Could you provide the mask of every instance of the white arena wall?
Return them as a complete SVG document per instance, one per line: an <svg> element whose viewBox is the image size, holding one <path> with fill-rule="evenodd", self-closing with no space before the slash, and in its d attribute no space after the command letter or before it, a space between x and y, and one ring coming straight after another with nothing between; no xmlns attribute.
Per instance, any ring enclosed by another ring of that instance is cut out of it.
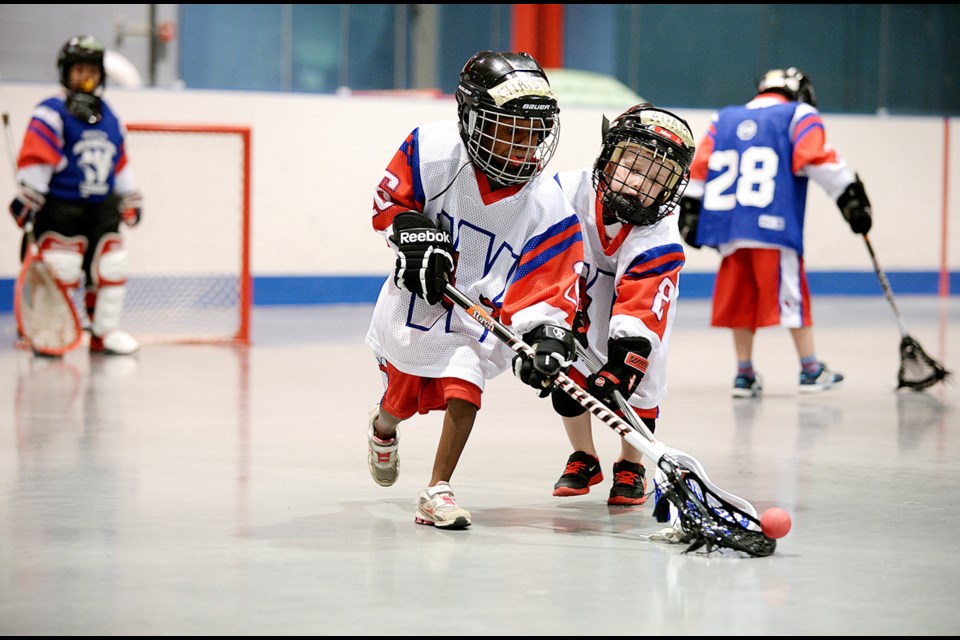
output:
<svg viewBox="0 0 960 640"><path fill-rule="evenodd" d="M120 88L110 87L104 96L127 123L167 123L248 126L252 129L251 258L255 304L372 302L378 284L391 270L394 256L370 227L372 193L388 161L408 132L419 124L456 117L453 97L310 95L303 94ZM860 175L873 202L874 224L870 239L897 293L943 294L944 274L952 275L951 294L960 294L956 276L960 266L960 127L957 118L888 116L870 117L824 113L828 139ZM850 232L833 202L811 183L806 228L806 263L814 294L882 295L862 239ZM550 172L590 164L599 149L601 115L614 116L626 106L563 108L561 141ZM52 84L0 82L0 110L9 113L15 142L18 146L35 104L59 89ZM9 295L17 272L20 234L9 217L0 238L0 311L10 309ZM686 294L706 296L719 261L715 251L687 249ZM706 132L710 111L676 109L688 121L698 138ZM143 224L127 235L139 234L136 243L149 242L151 217L164 215L146 200ZM11 167L0 172L0 198L4 209L15 192ZM208 251L218 252L217 238L211 236ZM159 258L133 252L131 260Z"/></svg>

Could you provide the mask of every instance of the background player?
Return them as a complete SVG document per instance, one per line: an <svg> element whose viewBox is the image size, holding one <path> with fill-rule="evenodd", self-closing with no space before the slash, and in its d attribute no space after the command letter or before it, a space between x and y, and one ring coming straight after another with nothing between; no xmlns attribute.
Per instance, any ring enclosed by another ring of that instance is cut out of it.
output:
<svg viewBox="0 0 960 640"><path fill-rule="evenodd" d="M815 355L809 287L804 267L804 221L808 180L813 179L834 200L855 234L866 234L872 226L871 206L862 183L834 148L828 144L811 80L797 68L769 70L758 83L758 95L745 105L724 107L713 115L709 131L698 146L692 167L690 185L682 201L681 229L685 240L693 247L708 246L716 248L723 257L715 282L711 326L732 328L737 364L733 393L734 397L756 397L762 395L762 379L753 366L753 346L756 329L767 326L784 326L790 330L800 362L799 390L802 394L832 389L844 379L842 374L832 371Z"/></svg>

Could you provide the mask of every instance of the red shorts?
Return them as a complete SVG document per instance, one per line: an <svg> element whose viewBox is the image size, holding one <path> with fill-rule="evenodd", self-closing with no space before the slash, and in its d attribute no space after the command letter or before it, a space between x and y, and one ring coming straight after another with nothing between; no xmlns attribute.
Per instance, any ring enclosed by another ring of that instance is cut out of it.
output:
<svg viewBox="0 0 960 640"><path fill-rule="evenodd" d="M802 260L795 251L788 249L771 249L747 248L738 250L723 258L717 274L714 290L711 326L719 327L756 329L761 327L774 326L797 328L812 325L809 290Z"/></svg>
<svg viewBox="0 0 960 640"><path fill-rule="evenodd" d="M388 413L402 420L406 419L417 413L424 414L434 410L445 410L450 399L459 399L471 403L479 410L481 406L481 389L473 383L457 378L450 377L438 378L427 378L403 373L387 362L385 371L387 383L386 390L381 401L381 408Z"/></svg>

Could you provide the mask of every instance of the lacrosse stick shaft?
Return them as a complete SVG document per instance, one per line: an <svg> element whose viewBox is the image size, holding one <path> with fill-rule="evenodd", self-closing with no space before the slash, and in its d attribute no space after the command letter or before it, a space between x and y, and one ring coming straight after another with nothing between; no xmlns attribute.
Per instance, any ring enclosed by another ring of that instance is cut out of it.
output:
<svg viewBox="0 0 960 640"><path fill-rule="evenodd" d="M558 386L595 416L622 436L632 446L651 459L658 461L668 451L664 445L656 441L645 426L640 424L647 438L641 438L632 425L626 422L602 403L589 394L564 373L560 373L557 378ZM484 309L448 283L445 290L445 296L452 302L463 309L475 320L515 351L533 357L535 351L510 329L495 319Z"/></svg>
<svg viewBox="0 0 960 640"><path fill-rule="evenodd" d="M17 157L14 144L12 130L9 119L9 115L7 112L3 112L2 117L6 142L8 158L11 165L13 180L16 187L17 163Z"/></svg>
<svg viewBox="0 0 960 640"><path fill-rule="evenodd" d="M620 395L624 415L633 417L635 424L627 422L583 389L565 373L559 373L556 384L566 393L592 414L616 432L631 446L651 460L655 460L659 468L666 458L672 468L680 464L696 472L707 486L713 491L752 516L756 517L756 510L750 502L718 487L711 482L699 461L683 451L671 448L656 440L647 427L638 419ZM445 297L461 308L476 321L515 351L532 357L536 352L510 329L495 319L483 308L472 301L448 282L445 289ZM593 366L598 366L590 355Z"/></svg>
<svg viewBox="0 0 960 640"><path fill-rule="evenodd" d="M872 261L874 269L883 290L885 296L893 310L902 336L906 336L907 332L899 310L895 301L892 289L884 272L881 268L876 257L874 250L866 234L864 234L863 238Z"/></svg>
<svg viewBox="0 0 960 640"><path fill-rule="evenodd" d="M623 413L626 421L638 432L649 440L655 440L654 436L647 426L641 421L619 391L620 390L614 390L613 397L618 409ZM589 370L592 374L597 373L602 365L598 362L590 351L579 342L577 342L577 352L579 357L586 363Z"/></svg>

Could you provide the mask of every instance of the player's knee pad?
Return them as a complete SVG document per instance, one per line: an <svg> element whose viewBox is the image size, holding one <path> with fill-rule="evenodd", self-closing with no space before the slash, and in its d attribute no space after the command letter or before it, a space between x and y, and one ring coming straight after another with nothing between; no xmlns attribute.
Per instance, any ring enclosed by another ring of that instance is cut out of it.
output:
<svg viewBox="0 0 960 640"><path fill-rule="evenodd" d="M101 238L95 251L92 262L91 271L95 287L99 288L113 286L120 286L125 284L128 271L128 254L123 244L122 237L116 233L108 233Z"/></svg>
<svg viewBox="0 0 960 640"><path fill-rule="evenodd" d="M111 285L99 287L96 292L96 299L91 327L92 332L97 336L102 336L119 327L119 322L125 299L126 289L125 285Z"/></svg>
<svg viewBox="0 0 960 640"><path fill-rule="evenodd" d="M60 283L68 287L75 287L79 285L82 272L83 257L86 249L87 243L85 239L79 236L67 237L55 232L45 232L38 241L43 263L50 269L55 279Z"/></svg>
<svg viewBox="0 0 960 640"><path fill-rule="evenodd" d="M551 394L551 399L554 409L560 416L571 418L577 417L583 414L587 409L581 405L568 394L559 388L555 388Z"/></svg>

